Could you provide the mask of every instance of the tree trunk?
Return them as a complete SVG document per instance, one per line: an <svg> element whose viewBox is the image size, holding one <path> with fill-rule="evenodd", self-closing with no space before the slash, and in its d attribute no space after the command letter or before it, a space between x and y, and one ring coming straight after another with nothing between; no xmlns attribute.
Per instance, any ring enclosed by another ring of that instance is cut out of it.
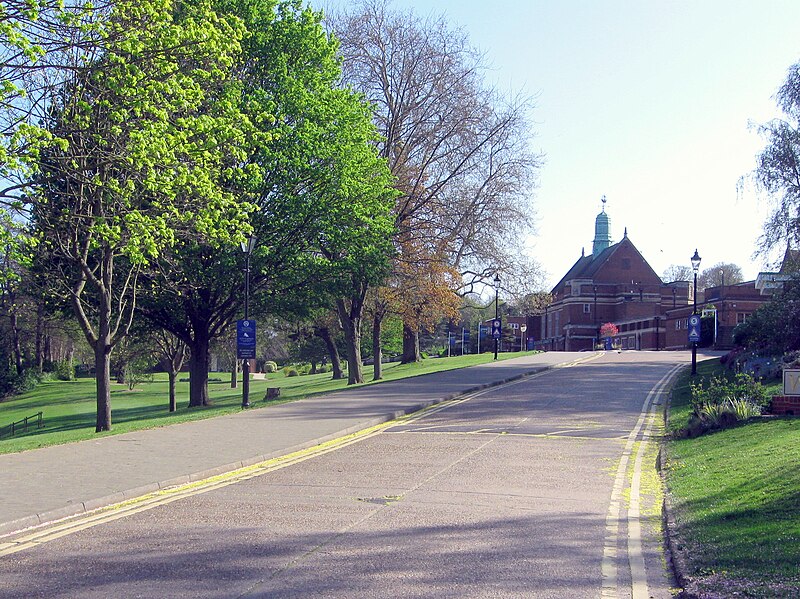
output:
<svg viewBox="0 0 800 599"><path fill-rule="evenodd" d="M402 363L405 364L419 362L421 359L419 344L419 333L404 323L403 330L403 348Z"/></svg>
<svg viewBox="0 0 800 599"><path fill-rule="evenodd" d="M381 337L382 319L377 312L373 317L372 343L373 347L373 380L377 381L382 379L382 362Z"/></svg>
<svg viewBox="0 0 800 599"><path fill-rule="evenodd" d="M233 359L233 366L231 370L231 388L233 389L237 388L237 382L238 368L239 364L238 359Z"/></svg>
<svg viewBox="0 0 800 599"><path fill-rule="evenodd" d="M209 405L208 384L208 374L210 365L209 348L209 341L203 337L199 337L196 331L196 335L191 346L190 369L190 390L189 407L200 407Z"/></svg>
<svg viewBox="0 0 800 599"><path fill-rule="evenodd" d="M330 329L327 327L315 327L314 334L321 338L326 346L331 362L333 376L332 377L333 380L339 380L343 378L343 373L338 349L330 333Z"/></svg>
<svg viewBox="0 0 800 599"><path fill-rule="evenodd" d="M18 319L16 311L16 307L12 303L10 317L12 333L12 337L13 351L16 371L18 375L21 375L23 371L23 364L18 324Z"/></svg>
<svg viewBox="0 0 800 599"><path fill-rule="evenodd" d="M96 432L107 431L111 430L112 418L111 410L110 393L111 378L110 373L110 363L111 347L109 343L102 338L96 342L94 350L95 356L96 400Z"/></svg>
<svg viewBox="0 0 800 599"><path fill-rule="evenodd" d="M41 374L43 371L44 359L44 305L42 301L37 304L35 337L35 362L37 372Z"/></svg>
<svg viewBox="0 0 800 599"><path fill-rule="evenodd" d="M177 408L176 399L176 381L178 373L172 370L168 370L169 392L169 412L175 412Z"/></svg>
<svg viewBox="0 0 800 599"><path fill-rule="evenodd" d="M348 312L344 300L337 300L337 306L344 331L347 352L348 374L348 385L363 383L363 365L360 354L361 342L361 335L360 328L361 320L360 311L357 306Z"/></svg>

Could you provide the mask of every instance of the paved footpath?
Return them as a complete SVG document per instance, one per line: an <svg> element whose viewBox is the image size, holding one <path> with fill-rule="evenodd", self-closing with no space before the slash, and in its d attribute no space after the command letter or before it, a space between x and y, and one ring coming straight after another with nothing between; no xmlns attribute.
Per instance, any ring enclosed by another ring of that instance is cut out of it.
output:
<svg viewBox="0 0 800 599"><path fill-rule="evenodd" d="M501 383L559 365L592 357L596 354L553 352L350 389L262 409L251 409L237 414L0 456L0 535L91 510L172 486L206 478L300 450L352 433L474 390Z"/></svg>

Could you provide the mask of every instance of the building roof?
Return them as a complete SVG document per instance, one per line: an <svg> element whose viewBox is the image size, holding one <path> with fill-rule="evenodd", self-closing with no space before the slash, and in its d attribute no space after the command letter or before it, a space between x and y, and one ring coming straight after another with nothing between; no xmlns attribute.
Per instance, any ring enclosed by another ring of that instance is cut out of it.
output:
<svg viewBox="0 0 800 599"><path fill-rule="evenodd" d="M555 294L562 289L568 281L576 279L588 279L593 280L598 272L612 257L619 250L624 247L629 247L639 255L656 278L660 279L652 269L635 246L627 236L627 231L623 240L606 248L597 255L582 256L578 260L554 287L551 293Z"/></svg>

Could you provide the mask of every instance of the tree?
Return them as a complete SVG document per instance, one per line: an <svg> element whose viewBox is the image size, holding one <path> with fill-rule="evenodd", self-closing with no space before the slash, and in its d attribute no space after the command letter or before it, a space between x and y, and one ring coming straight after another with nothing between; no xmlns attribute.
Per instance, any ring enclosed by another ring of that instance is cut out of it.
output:
<svg viewBox="0 0 800 599"><path fill-rule="evenodd" d="M776 249L783 250L788 247L796 247L800 241L800 61L789 68L786 78L776 96L778 107L784 112L784 118L773 120L760 126L759 131L766 141L766 145L758 157L757 165L752 175L759 187L770 195L772 211L765 223L763 233L759 241L759 252L766 256Z"/></svg>
<svg viewBox="0 0 800 599"><path fill-rule="evenodd" d="M111 429L110 358L114 346L127 334L134 312L140 272L166 248L185 238L203 238L221 244L246 230L245 218L249 208L217 185L215 173L224 170L234 176L229 163L241 158L239 148L227 142L242 137L241 117L226 100L231 88L226 72L238 54L243 31L237 21L218 17L204 1L176 8L166 0L119 1L86 28L88 38L73 46L69 71L53 87L43 86L44 126L53 141L41 144L36 171L28 186L32 222L39 240L37 259L52 275L54 283L70 298L74 314L94 351L97 382L97 432ZM28 143L37 143L42 136L33 136Z"/></svg>
<svg viewBox="0 0 800 599"><path fill-rule="evenodd" d="M249 221L256 240L250 263L251 311L259 315L304 316L310 309L332 303L327 292L334 284L352 290L358 301L359 268L367 278L380 271L366 267L361 259L385 254L391 233L385 229L389 213L389 172L374 150L375 131L369 119L369 108L357 94L337 87L340 75L334 41L325 34L320 24L321 16L293 1L283 2L236 0L219 0L219 6L242 19L248 31L241 59L234 69L241 83L241 105L245 120L253 125L258 142L248 146L241 177L225 180L237 194L257 206ZM236 246L218 248L186 238L163 259L160 274L152 278L144 311L148 317L183 340L191 348L190 407L201 406L207 403L208 345L241 313L243 256ZM347 359L360 360L360 351L351 351Z"/></svg>
<svg viewBox="0 0 800 599"><path fill-rule="evenodd" d="M732 285L743 281L742 271L740 267L735 264L720 262L709 268L703 270L698 277L698 289L705 289L721 286L724 282L725 285Z"/></svg>
<svg viewBox="0 0 800 599"><path fill-rule="evenodd" d="M177 410L176 393L176 389L177 377L184 364L187 352L187 346L178 338L165 330L161 329L154 334L153 339L159 360L160 364L168 376L169 392L169 412L173 412Z"/></svg>
<svg viewBox="0 0 800 599"><path fill-rule="evenodd" d="M672 264L666 268L662 275L662 281L667 283L679 281L692 281L694 274L692 268L689 266Z"/></svg>
<svg viewBox="0 0 800 599"><path fill-rule="evenodd" d="M746 321L735 328L733 334L734 342L749 349L769 353L783 354L793 351L800 350L800 277L796 275L786 282L783 289L775 294L772 299L757 310Z"/></svg>
<svg viewBox="0 0 800 599"><path fill-rule="evenodd" d="M404 273L455 270L461 276L455 279L434 276L428 281L452 286L435 294L442 298L446 292L469 292L474 285L491 278L498 270L509 270L512 257L521 254L518 242L533 221L528 199L539 159L528 151L525 111L530 104L525 100L508 100L486 86L481 75L484 67L481 55L471 47L465 34L448 26L444 18L420 19L412 13L393 12L385 0L364 0L348 14L333 16L330 21L341 42L345 83L362 93L376 108L374 120L382 137L378 149L390 167L398 194L394 208L397 231L394 245L398 248L392 280L401 295L406 293ZM413 323L413 309L406 321L404 362L419 360L418 324ZM495 235L486 224L488 217L505 224L504 236Z"/></svg>

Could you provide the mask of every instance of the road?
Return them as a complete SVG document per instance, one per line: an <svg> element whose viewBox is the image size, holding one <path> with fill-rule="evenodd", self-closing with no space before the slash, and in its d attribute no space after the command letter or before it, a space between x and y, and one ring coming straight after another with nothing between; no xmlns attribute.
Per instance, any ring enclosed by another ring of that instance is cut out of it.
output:
<svg viewBox="0 0 800 599"><path fill-rule="evenodd" d="M669 598L669 581L662 562L658 524L659 496L652 482L656 412L666 398L665 386L686 353L634 352L601 354L575 366L555 369L446 403L362 435L260 471L246 471L237 478L218 480L100 515L96 523L85 517L63 529L52 529L0 559L0 597L548 597Z"/></svg>

